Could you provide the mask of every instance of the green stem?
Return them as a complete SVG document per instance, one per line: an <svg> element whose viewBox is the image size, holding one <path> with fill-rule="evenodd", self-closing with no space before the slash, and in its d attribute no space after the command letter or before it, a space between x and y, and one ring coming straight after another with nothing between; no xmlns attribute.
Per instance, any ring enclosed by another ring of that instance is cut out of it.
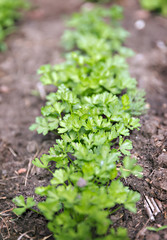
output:
<svg viewBox="0 0 167 240"><path fill-rule="evenodd" d="M114 210L111 212L110 211L110 215L114 213L120 209L121 208L123 207L121 206L120 206Z"/></svg>
<svg viewBox="0 0 167 240"><path fill-rule="evenodd" d="M79 131L78 133L77 131L78 141L80 143Z"/></svg>
<svg viewBox="0 0 167 240"><path fill-rule="evenodd" d="M72 159L67 155L68 160L72 163L73 163Z"/></svg>
<svg viewBox="0 0 167 240"><path fill-rule="evenodd" d="M54 173L48 168L47 169L53 176Z"/></svg>
<svg viewBox="0 0 167 240"><path fill-rule="evenodd" d="M72 106L71 104L70 109L71 113L71 115L73 111Z"/></svg>
<svg viewBox="0 0 167 240"><path fill-rule="evenodd" d="M43 214L39 212L32 208L30 208L30 210L40 215L44 215Z"/></svg>

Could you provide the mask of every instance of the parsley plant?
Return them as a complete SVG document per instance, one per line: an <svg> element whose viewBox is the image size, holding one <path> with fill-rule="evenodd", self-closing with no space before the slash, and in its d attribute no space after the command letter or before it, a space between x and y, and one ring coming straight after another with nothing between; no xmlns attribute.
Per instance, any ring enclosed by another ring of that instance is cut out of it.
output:
<svg viewBox="0 0 167 240"><path fill-rule="evenodd" d="M165 0L152 0L154 1L146 0L140 0L142 7L148 10L153 11L159 11L162 15L167 16L167 1Z"/></svg>
<svg viewBox="0 0 167 240"><path fill-rule="evenodd" d="M4 50L6 49L6 45L4 44L4 40L8 34L9 35L14 29L14 25L16 20L20 18L21 14L19 11L20 9L24 9L28 7L30 5L24 0L0 0L0 50Z"/></svg>

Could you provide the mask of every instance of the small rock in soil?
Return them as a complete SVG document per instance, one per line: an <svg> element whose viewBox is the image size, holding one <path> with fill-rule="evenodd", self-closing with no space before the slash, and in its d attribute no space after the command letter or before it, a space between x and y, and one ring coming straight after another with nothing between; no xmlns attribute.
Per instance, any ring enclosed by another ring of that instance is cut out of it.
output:
<svg viewBox="0 0 167 240"><path fill-rule="evenodd" d="M138 30L140 30L144 29L146 24L145 25L145 21L141 20L137 20L134 25L136 26L134 27Z"/></svg>
<svg viewBox="0 0 167 240"><path fill-rule="evenodd" d="M8 92L9 94L9 89L6 85L2 85L0 88L0 92L3 93L7 94Z"/></svg>
<svg viewBox="0 0 167 240"><path fill-rule="evenodd" d="M30 141L29 143L28 141L27 147L27 151L30 153L35 153L37 150L37 145L36 141Z"/></svg>
<svg viewBox="0 0 167 240"><path fill-rule="evenodd" d="M166 46L164 42L162 41L157 41L156 44L159 49L165 50L166 48Z"/></svg>
<svg viewBox="0 0 167 240"><path fill-rule="evenodd" d="M3 169L5 170L2 170L2 175L6 176L7 174L7 170Z"/></svg>
<svg viewBox="0 0 167 240"><path fill-rule="evenodd" d="M27 169L23 168L19 169L17 172L19 175L27 172Z"/></svg>

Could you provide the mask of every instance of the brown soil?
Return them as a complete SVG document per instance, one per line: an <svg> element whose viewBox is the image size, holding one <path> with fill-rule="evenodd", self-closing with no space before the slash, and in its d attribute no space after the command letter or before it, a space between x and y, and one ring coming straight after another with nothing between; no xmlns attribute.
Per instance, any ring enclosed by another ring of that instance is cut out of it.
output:
<svg viewBox="0 0 167 240"><path fill-rule="evenodd" d="M54 141L54 137L51 133L47 137L28 131L29 126L34 122L35 117L40 114L40 108L45 102L39 97L32 94L39 89L39 78L36 74L36 70L42 65L48 63L54 64L62 61L60 42L60 38L64 30L64 16L68 16L73 12L78 10L81 5L81 0L69 0L67 5L64 1L52 0L33 0L34 9L29 12L19 26L17 32L9 37L7 41L8 45L8 51L0 55L0 161L1 165L0 174L0 239L8 239L12 240L21 239L49 239L53 239L46 226L47 223L43 217L29 211L21 217L16 217L11 211L13 205L11 200L17 195L31 196L34 195L34 187L46 184L50 176L44 171L35 168L31 166L31 160L36 156L40 155L48 150ZM138 159L139 164L144 168L144 176L141 180L131 177L125 182L129 187L141 193L141 199L137 205L138 209L138 214L133 214L122 209L114 215L112 219L115 226L121 225L128 228L130 239L146 239L156 240L167 239L167 229L157 233L146 230L146 226L153 226L157 227L167 225L167 121L167 49L161 42L166 42L167 30L167 19L146 12L141 10L137 1L131 0L122 0L118 1L125 7L125 18L122 25L132 34L125 44L136 51L136 55L129 60L131 75L137 78L140 87L145 89L147 94L147 101L150 108L147 114L141 117L142 126L140 131L134 131L131 137L134 147L133 153ZM159 201L159 207L161 211L156 217L154 221L151 221L144 206L144 200L147 196ZM134 23L140 19L144 20L146 24L145 28L141 30L136 30Z"/></svg>

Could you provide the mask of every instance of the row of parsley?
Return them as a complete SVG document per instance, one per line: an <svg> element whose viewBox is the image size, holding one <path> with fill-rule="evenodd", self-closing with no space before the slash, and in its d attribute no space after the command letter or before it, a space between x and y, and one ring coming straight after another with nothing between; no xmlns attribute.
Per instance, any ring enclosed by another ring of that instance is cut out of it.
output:
<svg viewBox="0 0 167 240"><path fill-rule="evenodd" d="M142 168L136 164L136 160L129 155L133 145L128 138L131 130L140 128L139 119L132 116L140 114L144 107L143 93L136 89L136 80L130 77L126 59L133 52L121 45L127 36L127 32L119 26L119 20L122 16L122 9L117 6L106 9L98 7L89 10L83 9L82 12L74 14L68 24L73 30L67 30L63 37L64 46L69 50L76 49L67 53L65 62L54 66L47 65L40 67L41 80L44 85L51 84L58 86L58 91L48 94L46 105L41 110L42 116L36 118L36 123L31 126L31 130L36 130L40 133L46 134L50 131L56 131L61 138L56 140L56 144L50 148L49 153L43 155L40 159L36 158L32 163L38 167L48 169L53 176L49 185L36 188L35 193L41 196L45 196L46 200L38 203L38 208L49 222L48 227L53 233L55 240L84 240L88 239L107 240L128 239L126 229L120 228L114 231L110 217L117 208L123 207L135 213L135 206L140 197L139 193L135 192L124 186L121 180L132 174L138 177L142 177ZM23 196L14 198L14 203L19 207L13 211L19 215L36 205L34 198L28 198L26 203Z"/></svg>

